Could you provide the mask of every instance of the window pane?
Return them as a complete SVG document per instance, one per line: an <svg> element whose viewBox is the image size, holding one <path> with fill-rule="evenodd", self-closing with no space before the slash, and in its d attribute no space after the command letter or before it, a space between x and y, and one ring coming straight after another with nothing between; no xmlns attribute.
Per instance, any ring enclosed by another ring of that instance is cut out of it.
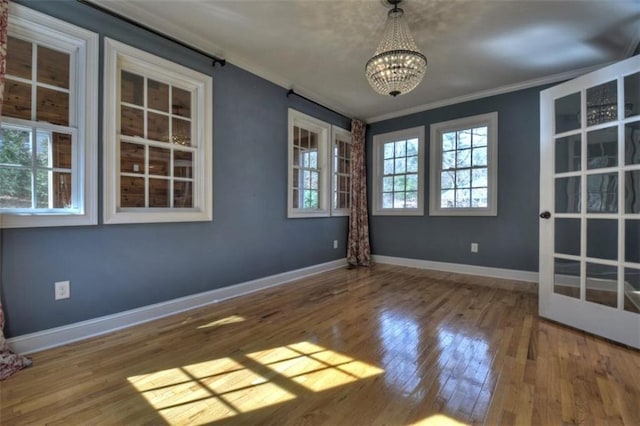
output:
<svg viewBox="0 0 640 426"><path fill-rule="evenodd" d="M168 112L169 108L169 85L153 80L149 79L147 81L147 93L148 101L147 106L149 108L165 112Z"/></svg>
<svg viewBox="0 0 640 426"><path fill-rule="evenodd" d="M580 277L581 273L580 266L580 262L576 261L556 258L554 266L554 293L561 294L569 297L580 298Z"/></svg>
<svg viewBox="0 0 640 426"><path fill-rule="evenodd" d="M383 208L393 208L393 193L383 193Z"/></svg>
<svg viewBox="0 0 640 426"><path fill-rule="evenodd" d="M575 213L580 212L581 206L580 207L581 197L581 177L570 177L566 178L560 178L555 180L555 213Z"/></svg>
<svg viewBox="0 0 640 426"><path fill-rule="evenodd" d="M142 145L124 142L121 142L120 149L120 171L124 173L145 173L145 147Z"/></svg>
<svg viewBox="0 0 640 426"><path fill-rule="evenodd" d="M396 158L395 161L395 174L407 173L406 172L406 163L405 158Z"/></svg>
<svg viewBox="0 0 640 426"><path fill-rule="evenodd" d="M406 141L402 140L404 141L399 141L395 142L395 157L405 157L406 155Z"/></svg>
<svg viewBox="0 0 640 426"><path fill-rule="evenodd" d="M456 192L455 208L466 207L470 207L471 203L470 196L470 190L468 189L459 189Z"/></svg>
<svg viewBox="0 0 640 426"><path fill-rule="evenodd" d="M441 191L441 208L451 208L455 207L455 190L451 189L453 190L445 190Z"/></svg>
<svg viewBox="0 0 640 426"><path fill-rule="evenodd" d="M418 156L411 156L406 159L406 165L408 174L409 173L417 173L418 171Z"/></svg>
<svg viewBox="0 0 640 426"><path fill-rule="evenodd" d="M121 71L121 101L132 104L143 106L144 102L144 77L124 71Z"/></svg>
<svg viewBox="0 0 640 426"><path fill-rule="evenodd" d="M488 169L484 168L480 169L473 169L472 172L472 187L487 187L488 185L488 179L487 177Z"/></svg>
<svg viewBox="0 0 640 426"><path fill-rule="evenodd" d="M393 182L394 178L391 176L387 177L383 177L383 192L392 192L393 190Z"/></svg>
<svg viewBox="0 0 640 426"><path fill-rule="evenodd" d="M455 155L456 151L452 151L448 152L443 152L442 157L442 170L446 170L455 168Z"/></svg>
<svg viewBox="0 0 640 426"><path fill-rule="evenodd" d="M181 88L172 87L172 110L173 114L179 115L185 117L191 117L191 95L188 91L180 89Z"/></svg>
<svg viewBox="0 0 640 426"><path fill-rule="evenodd" d="M409 191L416 191L418 188L418 176L414 174L410 175L406 175L406 190Z"/></svg>
<svg viewBox="0 0 640 426"><path fill-rule="evenodd" d="M640 295L640 269L625 268L624 275L625 285L627 289L627 292L631 292L631 294L627 293L625 298L624 305L624 309L629 312L640 313L640 308L630 301L630 297L635 296L637 301L637 295Z"/></svg>
<svg viewBox="0 0 640 426"><path fill-rule="evenodd" d="M0 167L0 200L0 208L32 208L32 178L31 171L26 169L6 168Z"/></svg>
<svg viewBox="0 0 640 426"><path fill-rule="evenodd" d="M168 116L150 112L147 113L148 118L147 127L147 138L157 141L164 142L169 142L169 118Z"/></svg>
<svg viewBox="0 0 640 426"><path fill-rule="evenodd" d="M49 208L53 208L53 200L51 200L51 205L49 205L49 186L53 184L53 177L51 172L40 170L36 171L36 207L45 209Z"/></svg>
<svg viewBox="0 0 640 426"><path fill-rule="evenodd" d="M485 166L488 164L487 161L487 148L485 147L483 148L474 148L473 151L473 166Z"/></svg>
<svg viewBox="0 0 640 426"><path fill-rule="evenodd" d="M183 151L175 150L174 153L174 177L193 178L193 162L192 153ZM294 176L297 176L297 173L294 173Z"/></svg>
<svg viewBox="0 0 640 426"><path fill-rule="evenodd" d="M592 302L612 307L617 307L617 267L592 263L587 263L586 292L586 300Z"/></svg>
<svg viewBox="0 0 640 426"><path fill-rule="evenodd" d="M7 40L6 73L9 76L14 76L30 80L32 79L32 43L13 37L9 36Z"/></svg>
<svg viewBox="0 0 640 426"><path fill-rule="evenodd" d="M394 174L394 160L392 159L388 159L390 160L384 160L384 175L390 175Z"/></svg>
<svg viewBox="0 0 640 426"><path fill-rule="evenodd" d="M581 170L581 135L573 135L557 139L555 145L555 173L561 173Z"/></svg>
<svg viewBox="0 0 640 426"><path fill-rule="evenodd" d="M318 199L318 192L315 190L303 190L303 208L310 209L317 209L319 208Z"/></svg>
<svg viewBox="0 0 640 426"><path fill-rule="evenodd" d="M640 114L640 72L624 77L624 105L625 107L624 116L628 117Z"/></svg>
<svg viewBox="0 0 640 426"><path fill-rule="evenodd" d="M73 206L71 201L72 191L72 177L71 173L59 172L53 172L53 198L53 208L72 208Z"/></svg>
<svg viewBox="0 0 640 426"><path fill-rule="evenodd" d="M449 133L444 133L442 136L442 151L448 151L455 150L456 148L456 140L455 142L456 133L454 132L447 132Z"/></svg>
<svg viewBox="0 0 640 426"><path fill-rule="evenodd" d="M618 147L617 126L586 133L587 135L587 168L592 169L617 166L618 162Z"/></svg>
<svg viewBox="0 0 640 426"><path fill-rule="evenodd" d="M472 129L472 143L473 147L487 146L487 137L488 127L484 126L485 127L480 127Z"/></svg>
<svg viewBox="0 0 640 426"><path fill-rule="evenodd" d="M588 219L587 222L587 257L613 260L617 260L618 256L618 241L615 237L618 232L618 220Z"/></svg>
<svg viewBox="0 0 640 426"><path fill-rule="evenodd" d="M393 203L393 207L396 208L404 208L405 206L405 195L404 191L399 193L394 193Z"/></svg>
<svg viewBox="0 0 640 426"><path fill-rule="evenodd" d="M69 88L69 70L70 58L69 54L47 48L42 46L38 46L37 59L37 81L43 83L67 89Z"/></svg>
<svg viewBox="0 0 640 426"><path fill-rule="evenodd" d="M163 207L170 207L169 188L170 180L164 179L149 179L149 207L154 207L158 208Z"/></svg>
<svg viewBox="0 0 640 426"><path fill-rule="evenodd" d="M471 146L471 129L465 129L467 130L462 130L457 132L458 136L458 141L457 148L458 150L468 148L472 147Z"/></svg>
<svg viewBox="0 0 640 426"><path fill-rule="evenodd" d="M27 130L2 126L0 129L0 164L13 165L19 165L30 166L32 161L32 156L31 133ZM5 192L0 192L1 195Z"/></svg>
<svg viewBox="0 0 640 426"><path fill-rule="evenodd" d="M463 149L465 150L461 150L457 151L456 162L456 167L459 168L464 168L471 167L471 149Z"/></svg>
<svg viewBox="0 0 640 426"><path fill-rule="evenodd" d="M617 119L617 80L612 81L587 89L587 126L590 126L607 122Z"/></svg>
<svg viewBox="0 0 640 426"><path fill-rule="evenodd" d="M407 145L406 154L408 157L413 156L417 156L418 154L418 143L419 143L418 139L410 139L407 141Z"/></svg>
<svg viewBox="0 0 640 426"><path fill-rule="evenodd" d="M470 183L471 175L470 170L458 170L456 173L456 187L461 188L468 188L470 187Z"/></svg>
<svg viewBox="0 0 640 426"><path fill-rule="evenodd" d="M192 182L174 181L174 208L189 208L193 207Z"/></svg>
<svg viewBox="0 0 640 426"><path fill-rule="evenodd" d="M395 176L394 179L394 191L405 191L406 177L404 176Z"/></svg>
<svg viewBox="0 0 640 426"><path fill-rule="evenodd" d="M139 109L126 106L121 106L121 134L128 136L137 136L144 137L144 115L143 111Z"/></svg>
<svg viewBox="0 0 640 426"><path fill-rule="evenodd" d="M580 93L575 93L555 100L555 132L556 134L580 128L581 124L580 121L581 109L580 105L581 97Z"/></svg>
<svg viewBox="0 0 640 426"><path fill-rule="evenodd" d="M293 189L292 192L293 208L300 208L300 193L298 189Z"/></svg>
<svg viewBox="0 0 640 426"><path fill-rule="evenodd" d="M408 191L410 192L406 192L405 203L406 203L405 207L408 208L417 208L418 206L418 201L417 192L415 191Z"/></svg>
<svg viewBox="0 0 640 426"><path fill-rule="evenodd" d="M587 211L591 213L617 213L618 209L618 177L617 173L608 173L606 174L588 175L587 179L588 195L588 200Z"/></svg>
<svg viewBox="0 0 640 426"><path fill-rule="evenodd" d="M69 126L69 94L64 92L38 87L37 90L37 121L46 121L50 123L65 126Z"/></svg>
<svg viewBox="0 0 640 426"><path fill-rule="evenodd" d="M625 220L625 261L629 262L640 263L640 220Z"/></svg>
<svg viewBox="0 0 640 426"><path fill-rule="evenodd" d="M170 165L171 151L167 149L160 148L154 147L149 147L149 174L154 175L167 176L169 175Z"/></svg>
<svg viewBox="0 0 640 426"><path fill-rule="evenodd" d="M51 160L50 150L52 149L51 144L51 138L49 132L38 131L36 141L36 165L42 167L52 167Z"/></svg>
<svg viewBox="0 0 640 426"><path fill-rule="evenodd" d="M640 170L637 171L630 171L625 173L626 180L625 189L625 213L640 213Z"/></svg>
<svg viewBox="0 0 640 426"><path fill-rule="evenodd" d="M341 192L340 195L339 201L338 208L349 208L349 195L350 194Z"/></svg>
<svg viewBox="0 0 640 426"><path fill-rule="evenodd" d="M640 164L640 122L635 122L626 124L625 129L625 164L629 165L634 164Z"/></svg>
<svg viewBox="0 0 640 426"><path fill-rule="evenodd" d="M384 159L389 159L394 158L394 143L392 142L388 143L385 143L384 146Z"/></svg>
<svg viewBox="0 0 640 426"><path fill-rule="evenodd" d="M471 201L471 207L478 208L487 208L488 204L487 188L473 188L471 194L472 194Z"/></svg>
<svg viewBox="0 0 640 426"><path fill-rule="evenodd" d="M554 251L557 253L579 256L581 248L581 219L563 218L555 218L554 243Z"/></svg>
<svg viewBox="0 0 640 426"><path fill-rule="evenodd" d="M3 116L23 119L27 120L31 120L31 111L32 107L31 94L31 85L9 80L6 80L5 84L4 101L2 112Z"/></svg>
<svg viewBox="0 0 640 426"><path fill-rule="evenodd" d="M441 173L441 187L442 189L446 189L455 188L455 172L451 171L445 171Z"/></svg>
<svg viewBox="0 0 640 426"><path fill-rule="evenodd" d="M53 167L71 169L72 165L72 144L71 135L55 132L52 134L53 144L52 152L53 156Z"/></svg>

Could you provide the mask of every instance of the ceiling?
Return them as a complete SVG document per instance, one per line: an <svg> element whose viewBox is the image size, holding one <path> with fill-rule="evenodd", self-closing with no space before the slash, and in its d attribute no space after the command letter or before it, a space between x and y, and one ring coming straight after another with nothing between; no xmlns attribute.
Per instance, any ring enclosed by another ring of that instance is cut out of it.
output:
<svg viewBox="0 0 640 426"><path fill-rule="evenodd" d="M290 88L349 116L362 118L370 122L488 95L564 79L630 56L640 41L640 0L407 0L402 3L411 30L421 51L428 59L427 73L422 83L413 92L393 98L375 94L364 77L364 66L380 42L387 11L384 0L186 0L175 1L141 0L90 0L99 5L224 59L286 88Z"/></svg>

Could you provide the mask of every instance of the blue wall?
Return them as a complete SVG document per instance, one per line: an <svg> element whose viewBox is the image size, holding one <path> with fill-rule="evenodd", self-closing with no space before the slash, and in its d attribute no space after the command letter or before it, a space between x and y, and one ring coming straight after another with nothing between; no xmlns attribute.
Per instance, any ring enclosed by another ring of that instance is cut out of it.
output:
<svg viewBox="0 0 640 426"><path fill-rule="evenodd" d="M425 126L426 149L424 190L425 202L425 215L412 217L370 216L372 250L374 254L426 260L457 263L520 270L538 271L538 241L539 171L539 93L542 88L534 88L436 109L371 124L367 133L368 164L372 164L372 140L374 135L417 126ZM498 111L498 217L455 217L429 216L429 154L430 124L486 113ZM479 253L470 253L471 242L479 243ZM370 166L368 180L372 183L372 171Z"/></svg>
<svg viewBox="0 0 640 426"><path fill-rule="evenodd" d="M7 318L5 333L10 337L85 320L345 257L347 218L287 219L287 108L291 107L344 128L350 129L350 120L293 97L286 98L286 90L229 64L223 68L212 68L210 59L71 0L45 1L15 0L17 2L101 34L100 68L102 77L103 37L107 36L213 76L214 89L213 136L213 222L121 225L56 228L6 229L2 233L2 297ZM71 280L71 299L54 301L53 282ZM333 239L339 240L339 250L332 249ZM102 149L102 128L99 128L100 153ZM102 179L97 193L102 201ZM99 102L102 120L102 85Z"/></svg>

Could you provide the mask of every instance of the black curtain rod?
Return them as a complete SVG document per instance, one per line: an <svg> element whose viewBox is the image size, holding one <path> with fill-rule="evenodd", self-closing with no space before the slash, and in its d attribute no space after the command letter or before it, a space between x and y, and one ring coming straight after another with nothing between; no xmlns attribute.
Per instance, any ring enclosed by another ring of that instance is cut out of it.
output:
<svg viewBox="0 0 640 426"><path fill-rule="evenodd" d="M76 0L80 3L87 6L121 20L127 22L127 23L152 33L157 36L176 44L189 49L209 58L213 61L212 65L214 68L216 64L220 64L223 68L226 64L226 60L210 54L202 50L181 41L166 34L149 27L120 14L101 6L87 0Z"/></svg>
<svg viewBox="0 0 640 426"><path fill-rule="evenodd" d="M351 119L350 117L346 116L346 115L326 106L315 101L305 96L295 92L294 89L289 89L286 96L288 97L292 95L294 95L298 97L316 105L336 114L342 116L346 118Z"/></svg>

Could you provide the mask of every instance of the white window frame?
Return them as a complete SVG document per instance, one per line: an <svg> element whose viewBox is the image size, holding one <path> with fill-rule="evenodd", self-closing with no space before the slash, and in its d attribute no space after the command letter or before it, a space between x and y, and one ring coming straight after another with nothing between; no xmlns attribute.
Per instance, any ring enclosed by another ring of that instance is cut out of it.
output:
<svg viewBox="0 0 640 426"><path fill-rule="evenodd" d="M343 141L349 143L350 157L350 163L351 165L353 160L352 151L352 142L351 133L345 129L332 125L332 136L331 161L332 167L331 210L331 216L350 216L350 208L338 208L336 205L335 195L338 190L337 177L339 174L336 149L338 141ZM351 197L351 187L349 187L349 198ZM351 166L348 174L351 179ZM352 200L349 199L349 207Z"/></svg>
<svg viewBox="0 0 640 426"><path fill-rule="evenodd" d="M498 112L493 112L432 124L431 128L430 165L430 205L429 212L430 216L497 216L498 200L497 184L498 162ZM480 127L487 126L487 178L488 182L487 189L487 207L480 208L476 207L446 208L441 208L441 183L442 161L442 137L444 133Z"/></svg>
<svg viewBox="0 0 640 426"><path fill-rule="evenodd" d="M293 109L289 108L288 113L288 205L287 213L289 218L322 217L326 217L330 216L332 194L331 187L332 174L331 161L329 155L331 153L329 139L331 136L331 125L323 121L310 116ZM303 128L318 134L318 144L317 167L319 174L318 183L319 187L318 189L319 209L314 209L294 208L293 205L294 134L294 127Z"/></svg>
<svg viewBox="0 0 640 426"><path fill-rule="evenodd" d="M1 121L5 124L42 129L46 131L55 131L65 129L64 133L72 134L73 153L72 166L72 175L73 207L65 209L0 209L0 228L11 228L97 225L97 144L98 122L98 77L99 35L95 33L14 3L9 3L8 33L12 36L70 54L69 126L61 127L47 123L3 117Z"/></svg>
<svg viewBox="0 0 640 426"><path fill-rule="evenodd" d="M405 216L420 216L424 215L424 183L425 129L423 125L417 127L381 134L373 135L373 181L372 186L373 192L372 203L373 201L372 215L378 215ZM417 198L417 208L382 208L382 202L384 167L384 144L392 142L411 139L418 139L418 175Z"/></svg>
<svg viewBox="0 0 640 426"><path fill-rule="evenodd" d="M109 38L105 38L104 93L105 103L104 120L104 224L211 221L212 219L212 77ZM191 92L192 120L192 140L195 146L193 172L194 179L193 194L193 208L120 208L120 139L119 135L120 123L120 76L123 69L145 77L171 84Z"/></svg>

